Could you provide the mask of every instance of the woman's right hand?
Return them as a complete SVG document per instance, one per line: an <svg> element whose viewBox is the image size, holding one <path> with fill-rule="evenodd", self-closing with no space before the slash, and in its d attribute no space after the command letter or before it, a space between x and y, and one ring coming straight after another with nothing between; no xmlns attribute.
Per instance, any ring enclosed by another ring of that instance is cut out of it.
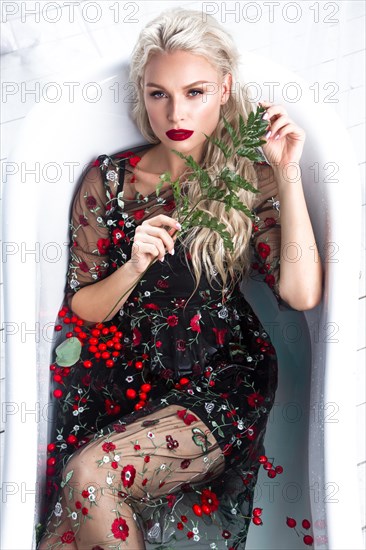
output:
<svg viewBox="0 0 366 550"><path fill-rule="evenodd" d="M132 249L130 263L136 274L140 274L144 272L152 260L157 257L162 261L167 251L174 254L174 248L175 240L172 235L181 228L179 223L174 218L161 214L144 221L136 227ZM168 230L163 227L168 227Z"/></svg>

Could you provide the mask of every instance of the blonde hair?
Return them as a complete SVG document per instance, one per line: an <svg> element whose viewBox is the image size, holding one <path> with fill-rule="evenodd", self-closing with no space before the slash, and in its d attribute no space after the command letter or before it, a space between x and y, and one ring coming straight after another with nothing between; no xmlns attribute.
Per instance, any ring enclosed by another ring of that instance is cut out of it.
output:
<svg viewBox="0 0 366 550"><path fill-rule="evenodd" d="M153 55L180 50L205 57L218 72L222 79L229 72L232 76L231 91L228 101L221 106L220 120L211 137L219 139L226 145L232 145L232 141L224 125L223 116L239 132L239 113L246 122L253 106L243 85L238 84L238 64L240 55L231 37L210 14L204 22L202 12L180 8L172 8L164 11L143 28L132 53L129 78L137 95L131 111L132 118L147 141L153 143L161 143L152 130L144 102L143 82L145 67ZM197 289L202 273L201 258L210 287L218 272L222 280L222 297L226 288L229 293L238 281L248 273L250 261L249 241L252 229L252 221L242 212L233 208L226 212L224 204L212 200L199 202L198 208L223 223L233 242L233 252L224 250L221 236L216 231L203 227L193 227L181 236L182 246L187 247L191 257ZM213 180L223 168L225 164L225 157L219 148L207 140L204 147L200 166L205 169ZM252 161L239 156L234 164L229 158L228 167L250 182L256 188L258 184L256 172ZM198 180L192 179L182 184L190 204L195 205L201 192ZM236 195L252 210L256 195L240 188ZM216 180L218 188L225 189L225 182ZM193 172L188 167L182 176L187 177ZM232 93L235 84L235 94Z"/></svg>

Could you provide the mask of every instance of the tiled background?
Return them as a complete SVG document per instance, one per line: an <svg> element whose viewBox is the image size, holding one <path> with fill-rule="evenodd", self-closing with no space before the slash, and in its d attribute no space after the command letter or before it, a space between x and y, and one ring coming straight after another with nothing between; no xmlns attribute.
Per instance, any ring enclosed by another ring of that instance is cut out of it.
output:
<svg viewBox="0 0 366 550"><path fill-rule="evenodd" d="M333 85L327 88L328 83L335 83L339 88L334 97L338 100L332 106L340 116L352 139L358 161L362 183L362 200L363 238L360 252L359 317L357 324L357 338L351 343L358 351L359 386L356 401L360 434L365 434L366 399L365 394L365 306L366 300L365 267L365 211L366 207L365 188L365 2L361 0L345 0L334 2L291 2L301 8L301 18L293 24L285 19L294 20L294 13L286 1L280 0L280 6L276 8L274 21L270 23L269 10L262 1L257 1L259 20L255 23L249 23L255 16L254 11L248 11L246 20L228 14L224 20L225 12L244 2L209 2L217 11L216 16L236 37L245 31L247 49L262 54L288 67L312 83L319 82L319 90L324 97L333 90ZM3 83L13 83L15 93L1 100L1 162L6 160L16 140L22 121L36 100L32 93L22 98L17 89L21 82L28 90L52 81L52 77L69 68L73 70L91 62L118 56L118 52L128 53L132 49L138 30L165 7L178 5L200 10L203 2L147 1L121 2L99 1L101 17L93 7L94 2L81 0L73 2L51 2L42 2L25 1L2 2L1 67ZM358 451L359 491L364 498L366 457L365 438L360 436ZM2 366L0 381L3 398L5 372L3 348L1 352ZM351 215L345 221L351 235ZM33 8L39 15L39 21L31 12ZM1 434L5 427L1 425Z"/></svg>

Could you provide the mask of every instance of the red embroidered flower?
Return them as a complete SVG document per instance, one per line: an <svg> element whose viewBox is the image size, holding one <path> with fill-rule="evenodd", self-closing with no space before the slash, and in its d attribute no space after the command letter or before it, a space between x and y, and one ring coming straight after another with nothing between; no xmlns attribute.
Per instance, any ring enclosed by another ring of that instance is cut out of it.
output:
<svg viewBox="0 0 366 550"><path fill-rule="evenodd" d="M117 424L113 424L113 428L116 433L124 433L126 430L126 425L118 423Z"/></svg>
<svg viewBox="0 0 366 550"><path fill-rule="evenodd" d="M212 329L214 331L216 338L216 344L219 345L224 345L225 339L225 335L228 330L227 328L221 329L217 329L216 327Z"/></svg>
<svg viewBox="0 0 366 550"><path fill-rule="evenodd" d="M62 543L70 544L75 541L75 536L74 532L70 530L71 531L64 532L64 533L61 538Z"/></svg>
<svg viewBox="0 0 366 550"><path fill-rule="evenodd" d="M121 473L121 479L124 487L128 488L132 486L134 482L136 471L135 467L132 465L128 465L123 468L123 469Z"/></svg>
<svg viewBox="0 0 366 550"><path fill-rule="evenodd" d="M109 239L104 239L102 238L97 241L97 247L100 254L103 255L107 254L109 248L111 244Z"/></svg>
<svg viewBox="0 0 366 550"><path fill-rule="evenodd" d="M176 342L176 347L177 351L185 351L186 349L186 342L182 339L178 339Z"/></svg>
<svg viewBox="0 0 366 550"><path fill-rule="evenodd" d="M114 229L112 232L112 239L114 244L118 244L125 236L125 233L119 229Z"/></svg>
<svg viewBox="0 0 366 550"><path fill-rule="evenodd" d="M167 281L165 280L159 279L156 284L158 288L164 288L164 289L169 287L169 285Z"/></svg>
<svg viewBox="0 0 366 550"><path fill-rule="evenodd" d="M111 527L112 532L114 536L114 538L119 539L125 541L126 539L129 535L129 528L126 522L122 517L115 519Z"/></svg>
<svg viewBox="0 0 366 550"><path fill-rule="evenodd" d="M267 258L270 253L271 249L269 245L267 243L261 242L258 245L258 252L260 256L264 259Z"/></svg>
<svg viewBox="0 0 366 550"><path fill-rule="evenodd" d="M113 400L107 399L106 398L105 403L106 411L108 415L114 415L119 413L120 411L120 405L118 405L118 403L111 401Z"/></svg>
<svg viewBox="0 0 366 550"><path fill-rule="evenodd" d="M173 327L177 325L178 323L178 317L176 315L172 315L167 317L167 324L171 327Z"/></svg>
<svg viewBox="0 0 366 550"><path fill-rule="evenodd" d="M147 303L149 304L145 304L143 307L146 309L156 310L161 309L156 304L152 303Z"/></svg>
<svg viewBox="0 0 366 550"><path fill-rule="evenodd" d="M249 406L254 407L256 407L262 404L264 400L264 397L258 393L256 392L257 393L253 393L247 396L247 399Z"/></svg>
<svg viewBox="0 0 366 550"><path fill-rule="evenodd" d="M187 413L187 409L183 409L185 410L181 410L177 411L177 416L183 420L186 425L191 425L191 423L198 420L193 414L189 413Z"/></svg>
<svg viewBox="0 0 366 550"><path fill-rule="evenodd" d="M137 327L134 327L133 330L133 340L132 344L133 346L137 346L140 344L142 337L142 335L140 331Z"/></svg>
<svg viewBox="0 0 366 550"><path fill-rule="evenodd" d="M100 162L97 158L92 164L92 166L98 166L96 167L100 166Z"/></svg>
<svg viewBox="0 0 366 550"><path fill-rule="evenodd" d="M201 315L199 314L195 314L197 315L193 316L190 322L190 327L191 327L193 331L201 333L201 328L199 324L199 319L200 321Z"/></svg>
<svg viewBox="0 0 366 550"><path fill-rule="evenodd" d="M142 158L137 155L136 155L129 158L128 161L132 167L135 167L141 159Z"/></svg>
<svg viewBox="0 0 366 550"><path fill-rule="evenodd" d="M95 198L91 195L86 198L86 204L89 209L95 208L97 206L97 202Z"/></svg>
<svg viewBox="0 0 366 550"><path fill-rule="evenodd" d="M114 443L110 442L105 442L102 446L102 450L107 453L111 452L116 449L116 445Z"/></svg>
<svg viewBox="0 0 366 550"><path fill-rule="evenodd" d="M201 501L202 505L206 505L209 506L211 512L213 512L217 510L219 505L219 501L217 498L216 494L208 489L204 489L202 492L201 497Z"/></svg>
<svg viewBox="0 0 366 550"><path fill-rule="evenodd" d="M181 468L184 469L188 468L191 462L191 460L190 459L186 459L182 461L180 465Z"/></svg>
<svg viewBox="0 0 366 550"><path fill-rule="evenodd" d="M89 270L87 263L84 261L83 261L79 263L79 269L84 272L88 272Z"/></svg>
<svg viewBox="0 0 366 550"><path fill-rule="evenodd" d="M246 437L251 441L252 441L256 438L257 434L257 430L256 426L250 426L246 431Z"/></svg>
<svg viewBox="0 0 366 550"><path fill-rule="evenodd" d="M267 217L264 221L265 225L268 227L270 227L276 225L276 220L272 217Z"/></svg>
<svg viewBox="0 0 366 550"><path fill-rule="evenodd" d="M85 216L84 215L80 215L79 218L79 223L83 226L87 226L89 225L87 220Z"/></svg>
<svg viewBox="0 0 366 550"><path fill-rule="evenodd" d="M232 452L233 448L232 444L226 444L223 449L223 454L226 456L230 455Z"/></svg>
<svg viewBox="0 0 366 550"><path fill-rule="evenodd" d="M145 211L144 209L140 209L133 212L133 217L134 215L135 220L140 220L144 217Z"/></svg>
<svg viewBox="0 0 366 550"><path fill-rule="evenodd" d="M167 201L163 208L164 208L165 211L172 211L176 206L176 204L174 200L170 200L172 201Z"/></svg>
<svg viewBox="0 0 366 550"><path fill-rule="evenodd" d="M273 274L267 274L264 279L267 284L272 288L275 282L275 278Z"/></svg>
<svg viewBox="0 0 366 550"><path fill-rule="evenodd" d="M168 507L171 508L172 508L175 503L177 498L176 496L172 494L168 494L166 498L167 498L168 503Z"/></svg>

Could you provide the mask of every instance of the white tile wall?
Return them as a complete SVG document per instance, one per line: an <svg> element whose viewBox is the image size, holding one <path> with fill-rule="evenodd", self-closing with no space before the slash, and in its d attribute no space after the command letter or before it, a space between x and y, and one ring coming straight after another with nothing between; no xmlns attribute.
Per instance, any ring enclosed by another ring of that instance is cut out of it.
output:
<svg viewBox="0 0 366 550"><path fill-rule="evenodd" d="M344 0L336 2L296 2L302 8L302 18L295 23L285 21L283 17L277 17L271 24L263 2L256 2L264 8L259 22L254 24L241 19L235 22L233 16L227 15L227 24L234 36L245 32L249 50L254 50L287 66L311 82L318 82L322 91L328 82L335 82L339 89L336 95L338 101L333 105L349 131L359 163L362 180L362 208L364 229L366 203L365 174L365 3L361 0ZM6 16L3 11L3 26L0 46L2 79L16 90L21 82L26 83L27 89L51 81L53 76L68 67L79 67L85 62L118 55L122 48L131 48L136 38L137 30L165 7L178 4L172 1L157 1L134 2L135 8L126 8L123 2L118 2L119 12L115 12L117 2L105 1L99 2L101 15L96 22L91 21L98 15L91 9L85 10L85 0L75 3L73 22L68 21L69 10L62 1L58 1L59 9L49 10L36 22L29 10L35 7L36 1L6 3L17 12ZM359 381L357 397L358 421L361 435L365 433L366 400L365 393L365 309L366 303L365 252L366 244L364 238L360 253L359 312L357 340ZM29 94L21 100L18 93L9 94L1 104L2 122L0 126L2 147L0 158L5 161L17 136L22 119L37 100ZM364 438L360 437L358 452L359 487L361 495L365 494L366 451ZM183 6L201 9L201 2L179 2ZM235 2L221 2L216 5L222 9L224 4L228 10ZM1 394L4 389L4 369L0 373ZM319 9L319 21L314 21L314 9ZM53 23L46 20L60 16L59 22ZM253 18L253 13L248 11L248 18ZM0 347L2 361L5 354ZM294 16L288 11L288 18ZM25 18L25 8L29 14Z"/></svg>

